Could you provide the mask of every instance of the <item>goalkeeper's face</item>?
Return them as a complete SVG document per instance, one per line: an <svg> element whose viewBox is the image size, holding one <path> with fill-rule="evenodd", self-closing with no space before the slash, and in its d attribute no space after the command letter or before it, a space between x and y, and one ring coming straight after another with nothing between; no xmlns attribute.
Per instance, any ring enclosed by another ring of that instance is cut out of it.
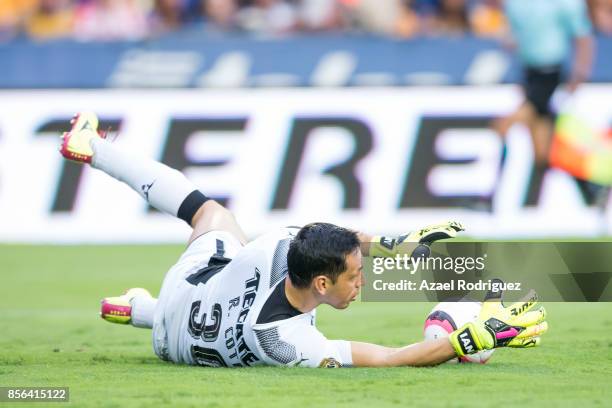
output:
<svg viewBox="0 0 612 408"><path fill-rule="evenodd" d="M354 301L359 294L360 289L364 282L362 270L362 256L359 248L346 256L346 270L339 274L335 282L328 280L328 287L326 291L326 303L337 309L343 309L348 307L350 302Z"/></svg>

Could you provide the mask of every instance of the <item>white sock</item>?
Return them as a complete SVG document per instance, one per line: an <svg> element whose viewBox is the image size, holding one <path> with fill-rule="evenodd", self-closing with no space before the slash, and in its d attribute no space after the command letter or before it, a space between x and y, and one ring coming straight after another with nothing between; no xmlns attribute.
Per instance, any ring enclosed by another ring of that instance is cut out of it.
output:
<svg viewBox="0 0 612 408"><path fill-rule="evenodd" d="M157 303L157 299L149 296L137 296L132 298L130 302L132 308L131 311L131 324L136 327L143 328L152 328L154 319L155 308Z"/></svg>
<svg viewBox="0 0 612 408"><path fill-rule="evenodd" d="M96 138L92 138L91 145L94 152L91 164L93 167L101 170L118 180L124 182L157 209L173 216L177 216L179 208L187 196L198 188L180 172L152 159L142 157L125 152L119 149L107 140Z"/></svg>

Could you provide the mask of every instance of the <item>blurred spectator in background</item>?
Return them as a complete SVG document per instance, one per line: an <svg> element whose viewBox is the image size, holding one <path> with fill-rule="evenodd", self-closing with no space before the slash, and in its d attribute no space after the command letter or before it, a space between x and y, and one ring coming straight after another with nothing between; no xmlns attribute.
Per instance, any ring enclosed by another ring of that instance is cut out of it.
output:
<svg viewBox="0 0 612 408"><path fill-rule="evenodd" d="M30 15L36 7L38 2L37 0L0 0L0 41L10 39L17 35L26 16Z"/></svg>
<svg viewBox="0 0 612 408"><path fill-rule="evenodd" d="M396 20L395 29L395 35L404 38L412 37L418 34L421 29L421 24L420 19L413 7L412 0L403 0L400 4L400 8L398 16Z"/></svg>
<svg viewBox="0 0 612 408"><path fill-rule="evenodd" d="M509 29L508 24L503 9L503 0L483 0L476 3L470 12L470 23L473 33L478 36L502 39L507 37Z"/></svg>
<svg viewBox="0 0 612 408"><path fill-rule="evenodd" d="M194 27L193 23L203 23L206 33L244 32L267 35L281 35L297 33L357 31L402 38L409 38L421 35L455 36L471 33L478 36L503 39L509 29L503 10L503 0L0 0L0 42L24 33L37 39L65 38L74 25L73 37L82 40L100 41L117 40L136 40ZM580 0L588 3L590 15L597 33L612 36L612 0ZM537 3L556 3L563 0L532 0Z"/></svg>
<svg viewBox="0 0 612 408"><path fill-rule="evenodd" d="M348 26L348 20L343 12L343 7L340 1L336 0L301 0L296 4L297 10L297 29L300 31L310 32L331 31L346 29Z"/></svg>
<svg viewBox="0 0 612 408"><path fill-rule="evenodd" d="M466 0L439 0L433 3L433 9L428 13L423 16L423 33L430 35L462 35L468 33L470 28L468 12Z"/></svg>
<svg viewBox="0 0 612 408"><path fill-rule="evenodd" d="M277 35L286 34L294 30L297 26L297 15L295 7L291 4L282 0L253 0L248 2L246 6L239 11L238 16L239 24L246 30L257 34L270 35Z"/></svg>
<svg viewBox="0 0 612 408"><path fill-rule="evenodd" d="M129 40L138 40L143 38L148 34L145 10L136 0L87 0L79 5L76 12L76 17L74 33L76 39L86 41L106 41Z"/></svg>
<svg viewBox="0 0 612 408"><path fill-rule="evenodd" d="M25 25L25 31L31 38L39 40L66 38L72 35L74 23L74 8L73 3L69 0L39 0L38 6L28 19Z"/></svg>
<svg viewBox="0 0 612 408"><path fill-rule="evenodd" d="M612 35L612 0L588 0L590 11L591 18L595 27L596 31L601 34L608 35Z"/></svg>
<svg viewBox="0 0 612 408"><path fill-rule="evenodd" d="M236 0L201 0L201 8L206 25L206 29L210 31L223 32L237 31L241 28L238 26L237 15L238 5Z"/></svg>
<svg viewBox="0 0 612 408"><path fill-rule="evenodd" d="M186 0L153 0L153 5L149 20L150 34L155 35L162 35L166 33L178 30L182 28L189 22L193 21L193 15L190 15L191 10L190 3Z"/></svg>
<svg viewBox="0 0 612 408"><path fill-rule="evenodd" d="M575 49L571 71L566 87L569 92L573 92L579 85L589 77L593 58L593 42L591 34L592 29L584 0L505 0L505 9L520 60L524 68L524 84L525 99L515 112L495 122L495 128L504 138L511 126L518 122L523 123L529 128L533 144L535 164L527 197L527 204L534 205L537 201L537 193L544 174L548 166L548 155L554 129L555 116L549 104L554 91L563 80L563 64L572 53L572 44Z"/></svg>
<svg viewBox="0 0 612 408"><path fill-rule="evenodd" d="M412 7L411 1L401 0L386 0L383 7L380 0L342 0L342 1L350 15L352 24L357 29L372 33L386 35L402 37L410 37L418 33L420 29L419 19Z"/></svg>

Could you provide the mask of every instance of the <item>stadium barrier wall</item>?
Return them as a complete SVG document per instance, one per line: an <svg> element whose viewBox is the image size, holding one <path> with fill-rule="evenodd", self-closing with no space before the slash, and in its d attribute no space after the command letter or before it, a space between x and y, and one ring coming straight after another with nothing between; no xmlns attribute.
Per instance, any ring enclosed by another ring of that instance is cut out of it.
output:
<svg viewBox="0 0 612 408"><path fill-rule="evenodd" d="M83 43L75 41L35 42L20 40L0 45L0 88L9 89L38 88L189 88L300 86L374 86L431 85L486 85L517 82L521 79L520 66L515 55L502 47L498 41L471 37L435 38L426 37L409 40L400 40L371 36L322 35L276 39L256 39L246 36L207 38L200 32L179 33L143 42L117 42ZM598 37L597 42L597 55L590 80L599 83L612 82L612 37Z"/></svg>
<svg viewBox="0 0 612 408"><path fill-rule="evenodd" d="M539 189L538 199L530 203L526 195L532 160L530 137L522 126L513 127L508 138L508 155L503 172L499 174L502 146L498 136L487 127L492 118L514 109L522 98L517 87L508 85L491 87L275 89L219 91L185 90L126 91L116 90L0 91L0 242L182 242L190 235L187 224L151 210L136 193L99 171L64 161L58 152L58 137L74 112L86 109L98 112L104 125L120 130L114 142L121 147L164 162L181 170L206 193L226 203L251 237L277 226L298 225L313 221L328 221L374 233L396 234L441 220L454 219L464 222L472 235L483 237L591 237L610 234L612 223L611 213L586 206L574 181L560 170L549 170ZM612 120L611 85L588 85L580 89L575 99L592 126L608 130ZM494 195L491 213L478 208L488 195Z"/></svg>

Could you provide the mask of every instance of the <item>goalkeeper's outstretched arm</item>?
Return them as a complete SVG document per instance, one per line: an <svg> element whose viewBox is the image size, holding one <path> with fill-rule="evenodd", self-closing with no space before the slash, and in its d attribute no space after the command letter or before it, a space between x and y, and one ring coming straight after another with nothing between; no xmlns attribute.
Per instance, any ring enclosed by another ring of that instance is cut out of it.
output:
<svg viewBox="0 0 612 408"><path fill-rule="evenodd" d="M418 366L429 366L439 364L457 356L476 353L480 351L501 347L522 348L530 348L540 345L540 336L548 330L548 325L546 321L546 310L542 307L537 307L538 302L537 295L534 291L530 291L523 299L507 307L502 304L502 291L489 291L486 296L479 316L474 322L470 322L451 333L448 338L425 341L400 348L391 348L367 343L351 342L353 365L365 367Z"/></svg>
<svg viewBox="0 0 612 408"><path fill-rule="evenodd" d="M399 348L386 347L374 344L358 342L351 342L353 366L360 367L386 367L409 366L433 366L444 362L456 357L456 352L447 337L442 339L428 340Z"/></svg>

